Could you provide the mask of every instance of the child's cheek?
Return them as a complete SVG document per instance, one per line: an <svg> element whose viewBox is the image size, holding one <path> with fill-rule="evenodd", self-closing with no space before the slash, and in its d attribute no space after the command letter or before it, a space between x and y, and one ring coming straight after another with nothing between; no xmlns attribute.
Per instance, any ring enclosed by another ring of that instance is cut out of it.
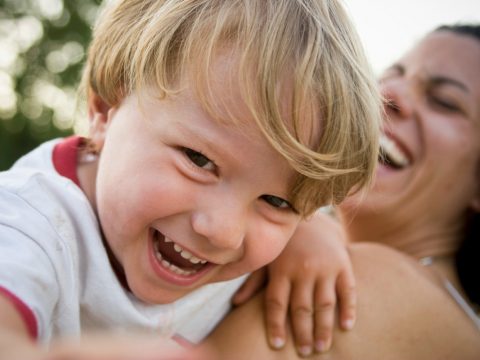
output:
<svg viewBox="0 0 480 360"><path fill-rule="evenodd" d="M278 257L285 247L292 236L295 230L298 225L298 221L292 221L284 224L274 224L268 223L258 229L257 233L251 239L251 245L249 246L252 265L258 268L268 264Z"/></svg>

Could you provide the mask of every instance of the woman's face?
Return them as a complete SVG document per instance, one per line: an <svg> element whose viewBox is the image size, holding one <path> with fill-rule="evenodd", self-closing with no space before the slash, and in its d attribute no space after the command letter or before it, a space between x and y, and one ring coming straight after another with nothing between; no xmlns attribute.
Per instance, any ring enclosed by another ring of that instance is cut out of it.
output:
<svg viewBox="0 0 480 360"><path fill-rule="evenodd" d="M445 31L431 33L394 65L385 71L380 82L382 92L387 102L385 107L387 120L384 125L383 150L386 161L380 161L374 187L355 210L360 213L392 214L407 220L438 222L454 222L468 206L480 211L480 41L473 37ZM345 206L349 208L355 201L349 201Z"/></svg>

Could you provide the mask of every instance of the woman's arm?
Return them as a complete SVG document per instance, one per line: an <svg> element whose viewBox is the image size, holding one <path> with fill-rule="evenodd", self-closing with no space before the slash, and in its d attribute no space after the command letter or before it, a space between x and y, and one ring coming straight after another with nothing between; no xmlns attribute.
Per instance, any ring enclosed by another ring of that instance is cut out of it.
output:
<svg viewBox="0 0 480 360"><path fill-rule="evenodd" d="M309 357L315 359L422 359L473 359L480 359L480 336L469 320L444 290L423 268L409 258L394 250L376 244L355 244L350 247L352 260L357 282L358 295L357 324L353 331L345 332L336 327L334 335L335 341L330 352ZM299 359L290 336L284 351L273 351L269 349L265 332L262 295L259 295L248 303L234 310L206 341L219 351L219 359L239 360L258 359Z"/></svg>

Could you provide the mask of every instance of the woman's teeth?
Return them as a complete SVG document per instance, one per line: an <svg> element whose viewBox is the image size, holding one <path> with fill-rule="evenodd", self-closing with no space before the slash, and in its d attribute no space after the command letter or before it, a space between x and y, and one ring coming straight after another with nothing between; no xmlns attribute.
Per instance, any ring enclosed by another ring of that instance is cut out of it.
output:
<svg viewBox="0 0 480 360"><path fill-rule="evenodd" d="M410 164L410 161L403 151L398 147L396 143L387 137L388 136L383 135L380 139L380 146L382 161L393 166L394 167L400 169Z"/></svg>

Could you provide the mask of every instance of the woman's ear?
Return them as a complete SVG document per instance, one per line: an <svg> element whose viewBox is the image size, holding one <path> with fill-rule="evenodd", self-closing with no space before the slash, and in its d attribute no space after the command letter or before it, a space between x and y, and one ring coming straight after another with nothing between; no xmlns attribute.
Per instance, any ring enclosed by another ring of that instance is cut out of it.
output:
<svg viewBox="0 0 480 360"><path fill-rule="evenodd" d="M108 127L109 123L109 114L112 107L102 98L96 93L92 90L90 90L88 96L88 117L90 126L89 127L89 135L91 143L97 151L100 151L103 146L106 131Z"/></svg>

